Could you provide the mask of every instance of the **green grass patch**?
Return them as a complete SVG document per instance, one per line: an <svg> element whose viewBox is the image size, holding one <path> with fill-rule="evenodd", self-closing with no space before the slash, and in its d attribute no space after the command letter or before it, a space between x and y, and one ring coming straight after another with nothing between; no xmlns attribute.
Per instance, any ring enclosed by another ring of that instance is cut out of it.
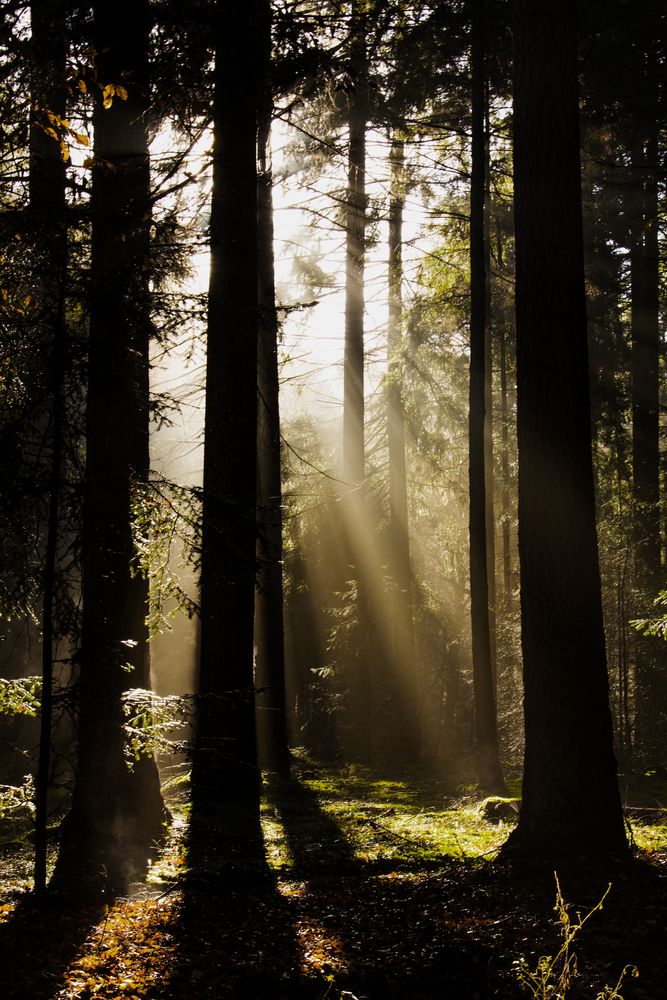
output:
<svg viewBox="0 0 667 1000"><path fill-rule="evenodd" d="M468 797L456 801L442 782L407 775L403 778L384 778L356 768L339 771L306 769L287 786L270 787L261 813L267 863L280 874L303 870L358 868L382 871L398 868L429 868L455 860L471 860L492 855L508 836L511 823L489 822L481 815L478 801Z"/></svg>

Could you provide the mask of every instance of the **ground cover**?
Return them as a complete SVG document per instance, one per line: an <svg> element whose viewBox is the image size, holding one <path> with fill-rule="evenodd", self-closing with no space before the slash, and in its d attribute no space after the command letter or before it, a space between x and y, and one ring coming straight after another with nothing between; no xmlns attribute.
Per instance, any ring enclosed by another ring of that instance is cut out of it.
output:
<svg viewBox="0 0 667 1000"><path fill-rule="evenodd" d="M541 954L555 954L559 943L553 873L547 870L518 871L495 861L495 853L510 830L510 821L490 822L473 787L454 787L423 773L375 774L355 768L328 769L302 757L288 786L266 779L256 852L228 844L229 849L209 851L206 866L193 866L186 801L174 800L170 835L143 883L132 886L132 895L84 910L57 899L38 909L29 893L30 842L18 840L3 847L0 915L3 997L54 1000L196 998L259 1000L382 1000L393 997L423 1000L526 997L517 981L515 962L524 957L532 968ZM612 872L575 869L559 873L564 896L584 913L596 903L611 880L612 886L603 911L592 918L577 943L580 977L568 998L594 998L604 983L612 983L625 964L638 965L640 976L622 989L626 999L657 1000L667 996L667 956L663 955L667 908L667 834L659 783L649 782L628 814L641 862Z"/></svg>

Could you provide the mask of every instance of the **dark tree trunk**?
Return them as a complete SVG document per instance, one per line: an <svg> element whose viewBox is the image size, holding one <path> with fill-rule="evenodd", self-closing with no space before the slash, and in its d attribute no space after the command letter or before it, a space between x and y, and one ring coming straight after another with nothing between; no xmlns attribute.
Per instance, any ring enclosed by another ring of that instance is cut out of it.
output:
<svg viewBox="0 0 667 1000"><path fill-rule="evenodd" d="M417 758L420 753L420 716L422 693L416 671L412 603L412 574L409 542L406 473L405 421L401 385L402 301L402 232L406 182L404 140L396 135L392 139L390 158L390 180L388 288L389 293L387 339L388 362L387 413L389 500L388 561L392 588L390 617L391 647L387 650L392 676L389 680L399 717L392 719L399 727L404 739L396 743L396 750L403 760Z"/></svg>
<svg viewBox="0 0 667 1000"><path fill-rule="evenodd" d="M126 1L112 5L101 2L94 6L94 36L99 84L123 88L105 109L101 89L96 95L94 114L95 139L92 199L92 242L83 555L83 616L80 667L79 759L72 809L66 823L56 877L71 887L88 878L114 889L123 888L133 869L143 862L162 831L163 807L155 759L143 758L130 769L125 762L122 699L128 689L150 687L149 651L147 628L148 585L143 576L132 571L135 555L132 536L133 490L147 482L149 466L149 390L148 349L151 330L149 280L150 175L147 138L149 13L147 3Z"/></svg>
<svg viewBox="0 0 667 1000"><path fill-rule="evenodd" d="M519 488L519 536L526 748L522 807L519 823L507 846L534 858L601 857L628 855L614 756L599 576L592 463L586 307L584 281L578 106L576 7L574 0L515 0L515 202Z"/></svg>
<svg viewBox="0 0 667 1000"><path fill-rule="evenodd" d="M470 205L470 253L471 275L470 355L469 464L470 502L470 576L473 676L475 700L475 726L480 782L488 791L503 791L504 783L499 760L489 612L489 586L488 582L485 420L486 386L487 302L485 231L485 141L484 112L485 104L484 7L483 0L473 2L472 53L472 167Z"/></svg>
<svg viewBox="0 0 667 1000"><path fill-rule="evenodd" d="M491 261L490 238L491 198L490 130L489 82L483 64L484 103L483 108L484 132L484 221L483 225L485 293L484 391L484 459L488 604L491 667L495 697L497 686L496 614L497 589L496 584L495 483L493 429L494 425L493 398L493 358L494 328L491 295ZM482 17L485 8L482 4Z"/></svg>
<svg viewBox="0 0 667 1000"><path fill-rule="evenodd" d="M41 2L34 1L31 5L31 39L34 63L32 69L32 117L30 139L30 213L35 236L40 282L36 296L48 360L49 387L51 396L50 465L42 618L42 683L39 754L35 801L35 858L34 871L35 891L41 894L46 888L48 802L53 704L54 611L57 569L63 423L63 401L66 342L64 309L67 245L65 165L58 142L44 132L44 108L64 119L66 108L66 58L67 50L65 6L60 0Z"/></svg>
<svg viewBox="0 0 667 1000"><path fill-rule="evenodd" d="M513 587L511 561L510 506L509 496L510 490L509 423L508 369L509 363L507 345L507 325L504 315L497 315L496 320L498 342L500 390L501 454L500 458L501 472L501 515L503 602L506 610L511 612L513 600ZM497 264L499 271L504 265L504 257L502 233L499 225L496 232Z"/></svg>
<svg viewBox="0 0 667 1000"><path fill-rule="evenodd" d="M251 813L259 809L259 772L257 767L253 659L253 627L255 594L258 316L256 122L256 16L253 3L228 5L219 0L215 9L215 70L213 176L210 230L211 259L208 314L201 585L201 628L197 746L193 770L193 792L198 806L215 809L231 804Z"/></svg>
<svg viewBox="0 0 667 1000"><path fill-rule="evenodd" d="M265 766L286 778L289 774L289 757L285 711L285 663L283 609L281 452L278 362L278 326L275 302L273 208L270 138L273 103L271 81L271 7L268 0L260 0L260 45L258 140L258 288L259 310L258 377L258 510L257 587L255 599L255 628L258 744L260 757Z"/></svg>
<svg viewBox="0 0 667 1000"><path fill-rule="evenodd" d="M658 102L655 94L647 94L642 103L643 119L640 127L647 126L646 139L638 141L633 164L633 186L634 216L631 237L631 332L633 519L634 581L640 606L636 616L650 616L653 602L664 583L661 577L660 504L659 362L660 356L659 301L658 202ZM664 667L663 644L660 639L637 636L634 643L635 651L636 686L635 707L636 748L644 764L656 761L662 741L667 705L667 686L660 667ZM648 92L653 85L648 79L645 85Z"/></svg>
<svg viewBox="0 0 667 1000"><path fill-rule="evenodd" d="M502 548L503 584L503 599L505 606L508 611L512 610L513 596L513 588L511 564L509 486L509 414L507 376L508 372L507 349L507 333L505 324L502 320L499 326L500 405L501 433L501 475L502 479L501 494Z"/></svg>
<svg viewBox="0 0 667 1000"><path fill-rule="evenodd" d="M367 59L364 29L365 21L360 0L351 0L351 40L350 69L352 80L352 88L349 98L349 115L348 188L346 218L345 346L344 357L343 477L357 492L361 491L365 473L364 438L364 281L366 202L366 135L368 96L367 87Z"/></svg>
<svg viewBox="0 0 667 1000"><path fill-rule="evenodd" d="M366 531L364 489L365 466L364 403L364 283L366 204L366 133L368 110L368 71L365 32L366 22L363 0L351 0L350 31L350 87L348 110L349 139L346 226L345 338L344 347L343 478L347 484L341 510L346 541L346 555L351 574L356 583L359 646L356 659L357 673L352 686L352 753L362 759L368 759L372 751L372 654L370 593L359 543L362 533Z"/></svg>

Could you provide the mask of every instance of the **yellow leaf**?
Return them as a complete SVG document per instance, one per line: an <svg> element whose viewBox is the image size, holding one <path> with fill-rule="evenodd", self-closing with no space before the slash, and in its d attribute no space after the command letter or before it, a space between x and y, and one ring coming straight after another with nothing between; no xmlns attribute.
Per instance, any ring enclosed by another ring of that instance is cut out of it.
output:
<svg viewBox="0 0 667 1000"><path fill-rule="evenodd" d="M80 133L73 133L76 139L80 145L87 147L89 146L89 139L87 135Z"/></svg>
<svg viewBox="0 0 667 1000"><path fill-rule="evenodd" d="M122 86L116 84L115 91L116 95L120 97L124 102L128 97L128 93L126 89Z"/></svg>
<svg viewBox="0 0 667 1000"><path fill-rule="evenodd" d="M77 84L79 92L83 94L87 94L87 86L85 80L81 79L79 79Z"/></svg>

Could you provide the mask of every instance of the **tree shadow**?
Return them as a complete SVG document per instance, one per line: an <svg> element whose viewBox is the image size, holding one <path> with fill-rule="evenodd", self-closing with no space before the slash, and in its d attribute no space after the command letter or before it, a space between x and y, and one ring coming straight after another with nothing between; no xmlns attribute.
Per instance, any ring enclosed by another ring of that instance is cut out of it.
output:
<svg viewBox="0 0 667 1000"><path fill-rule="evenodd" d="M336 821L321 805L317 794L296 778L287 781L271 780L267 782L264 789L267 800L283 827L287 849L292 863L289 875L298 878L316 875L347 875L360 874L360 867L354 852L341 827Z"/></svg>
<svg viewBox="0 0 667 1000"><path fill-rule="evenodd" d="M385 858L368 861L358 856L337 820L324 808L317 793L294 778L288 782L272 782L264 788L267 800L282 825L291 864L284 877L294 881L297 890L288 899L291 923L299 929L300 942L306 954L319 954L322 970L331 977L336 989L370 1000L384 1000L389 997L476 997L481 1000L489 994L488 949L468 939L468 927L452 932L444 905L439 907L444 859L436 863ZM449 877L454 885L460 865L449 862ZM426 871L438 868L441 882L433 881Z"/></svg>
<svg viewBox="0 0 667 1000"><path fill-rule="evenodd" d="M66 971L80 952L87 937L102 915L100 905L73 906L71 900L51 895L39 900L32 893L22 898L9 918L0 925L0 953L2 957L2 1000L51 1000L63 985Z"/></svg>
<svg viewBox="0 0 667 1000"><path fill-rule="evenodd" d="M187 872L174 926L175 956L168 982L163 984L160 995L175 999L197 996L198 1000L230 1000L237 997L247 1000L274 1000L301 996L298 952L294 930L285 899L277 889L276 879L266 862L258 801L241 801L216 808L199 801L195 793L186 842Z"/></svg>

